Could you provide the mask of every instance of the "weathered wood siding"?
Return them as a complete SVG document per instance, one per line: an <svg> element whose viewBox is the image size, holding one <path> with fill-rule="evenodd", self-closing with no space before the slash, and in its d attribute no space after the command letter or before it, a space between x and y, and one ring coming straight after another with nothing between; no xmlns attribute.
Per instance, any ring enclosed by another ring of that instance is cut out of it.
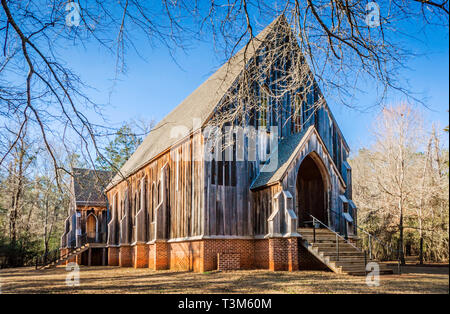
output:
<svg viewBox="0 0 450 314"><path fill-rule="evenodd" d="M189 137L145 166L137 172L115 186L106 193L112 207L113 219L116 212L117 221L122 222L127 215L130 221L126 224L120 223L119 232L123 232L126 225L130 232L130 243L136 241L136 227L135 222L136 216L140 210L144 211L147 218L144 225L146 241L154 240L155 230L152 229L156 218L156 210L163 197L167 198L166 217L166 232L168 240L202 235L204 228L203 219L203 162L194 159L194 146L202 143L202 135L198 133ZM162 192L161 173L164 166L166 166L168 176L165 191ZM145 197L146 201L141 201L140 197ZM146 188L141 191L142 183Z"/></svg>

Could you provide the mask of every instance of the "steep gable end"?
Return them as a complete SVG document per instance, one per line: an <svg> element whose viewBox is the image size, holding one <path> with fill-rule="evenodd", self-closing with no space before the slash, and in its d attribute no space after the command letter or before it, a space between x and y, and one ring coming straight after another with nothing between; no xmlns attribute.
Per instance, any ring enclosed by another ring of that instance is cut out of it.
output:
<svg viewBox="0 0 450 314"><path fill-rule="evenodd" d="M107 187L108 189L140 169L158 155L168 149L181 139L170 136L171 129L176 126L181 126L187 128L190 132L194 132L204 125L212 114L220 101L236 80L244 68L246 64L255 54L279 22L285 22L285 18L282 14L256 36L247 46L243 48L201 85L170 113L154 127L150 133L123 166ZM194 119L199 119L198 125L194 125Z"/></svg>

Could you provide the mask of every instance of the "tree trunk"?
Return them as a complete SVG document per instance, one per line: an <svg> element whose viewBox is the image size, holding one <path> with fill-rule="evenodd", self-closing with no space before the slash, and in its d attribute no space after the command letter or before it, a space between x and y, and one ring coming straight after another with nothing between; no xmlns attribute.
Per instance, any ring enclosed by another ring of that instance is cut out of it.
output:
<svg viewBox="0 0 450 314"><path fill-rule="evenodd" d="M399 257L401 265L405 265L404 246L404 242L403 244L404 239L403 232L404 231L403 224L403 207L400 200L399 208L400 206L400 212L399 231L400 235L399 236Z"/></svg>
<svg viewBox="0 0 450 314"><path fill-rule="evenodd" d="M423 265L423 239L424 241L423 236L422 231L420 237L419 255L419 264L422 265Z"/></svg>

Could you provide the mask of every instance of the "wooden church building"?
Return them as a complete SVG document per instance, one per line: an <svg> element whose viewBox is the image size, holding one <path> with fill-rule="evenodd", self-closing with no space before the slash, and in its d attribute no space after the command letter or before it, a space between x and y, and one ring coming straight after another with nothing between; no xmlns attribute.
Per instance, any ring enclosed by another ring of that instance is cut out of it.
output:
<svg viewBox="0 0 450 314"><path fill-rule="evenodd" d="M252 127L271 126L277 128L275 132L268 129L267 133L276 144L268 160L263 162L259 155L263 144L258 140L254 160L206 158L206 128L214 116L221 113L218 109L225 96L232 94L243 71L277 35L277 29L288 24L283 16L279 16L244 48L234 56L172 111L153 129L134 153L102 191L106 197L104 201L74 205L74 216L68 219L61 247L68 249L81 245L83 236L104 243L104 264L113 266L146 267L156 270L163 269L206 271L218 269L253 269L294 270L321 266L320 256L308 247L307 237L311 236L312 223L330 232L334 231L345 237L350 237L355 233L356 209L351 199L351 170L347 160L349 148L326 102L315 108L315 103L321 95L317 87L301 102L296 101L294 95L275 100L269 95L260 103L268 109L256 111L256 117L245 119L239 125ZM279 112L298 112L297 119L291 118ZM243 151L249 153L249 139L245 138ZM269 75L266 85L272 89ZM237 150L234 146L231 150L234 158Z"/></svg>
<svg viewBox="0 0 450 314"><path fill-rule="evenodd" d="M61 238L61 256L67 255L71 249L87 248L70 258L68 262L75 262L86 265L107 265L107 238L109 214L106 195L104 193L104 189L110 181L113 174L109 171L105 171L77 168L73 168L72 173L69 215L65 222L64 232Z"/></svg>

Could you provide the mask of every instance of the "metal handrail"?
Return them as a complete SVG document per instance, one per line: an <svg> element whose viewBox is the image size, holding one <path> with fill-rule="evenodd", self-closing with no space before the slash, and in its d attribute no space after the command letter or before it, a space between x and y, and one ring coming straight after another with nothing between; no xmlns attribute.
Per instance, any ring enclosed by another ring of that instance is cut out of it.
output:
<svg viewBox="0 0 450 314"><path fill-rule="evenodd" d="M391 245L384 242L355 223L356 228L360 230L364 233L369 236L369 259L371 260L373 256L372 251L371 239L375 239L378 243L385 247L392 255L392 253L396 253L397 254L398 266L398 273L401 274L401 268L400 253L399 255L400 250L398 249L393 249ZM332 230L327 226L319 220L311 215L309 215L318 221L329 230L335 233L337 233L336 232ZM330 208L330 211L334 212L335 214L339 215L339 221L340 221L342 213L334 210ZM350 243L348 243L360 251L364 252L365 256L365 260L366 258L366 251L359 248Z"/></svg>
<svg viewBox="0 0 450 314"><path fill-rule="evenodd" d="M369 249L369 256L371 260L372 258L372 248L371 239L375 239L378 243L385 247L391 254L396 252L397 256L398 268L398 273L401 274L401 266L400 253L399 255L400 250L398 249L393 249L391 245L386 243L375 236L356 224L354 225L369 237L368 241Z"/></svg>
<svg viewBox="0 0 450 314"><path fill-rule="evenodd" d="M338 233L329 227L321 221L312 215L310 215L313 220L313 227L314 233L316 228L314 222L316 221L320 223L323 226L335 234L337 238L338 237L345 241L344 242L349 244L356 249L361 252L363 251L358 247L356 246ZM315 242L315 239L314 240Z"/></svg>
<svg viewBox="0 0 450 314"><path fill-rule="evenodd" d="M374 235L370 233L361 227L356 224L355 225L356 227L364 233L369 236L369 243L371 238L372 239L373 239L386 248L387 248L389 252L390 250L390 254L391 253L399 250L394 250L391 245L386 243L383 241L379 239ZM371 251L369 248L369 253L371 257L371 254L372 256ZM370 243L369 245L369 247L370 247Z"/></svg>

